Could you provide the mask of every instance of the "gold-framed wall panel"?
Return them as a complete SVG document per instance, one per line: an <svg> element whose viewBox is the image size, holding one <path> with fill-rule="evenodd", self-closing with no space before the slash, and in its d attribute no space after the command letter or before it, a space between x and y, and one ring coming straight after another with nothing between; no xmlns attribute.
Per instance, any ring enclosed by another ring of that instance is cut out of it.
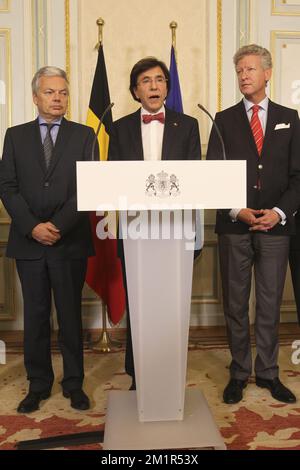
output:
<svg viewBox="0 0 300 470"><path fill-rule="evenodd" d="M296 8L297 9L293 10L293 4L289 5L286 1L280 0L272 0L272 7L271 14L275 16L300 16L300 3L296 3Z"/></svg>
<svg viewBox="0 0 300 470"><path fill-rule="evenodd" d="M49 8L49 3L52 0L31 0L32 22L32 76L41 67L49 63L49 48L51 45L51 37L48 35L52 33L49 29L52 20ZM64 0L64 38L62 38L65 44L65 49L66 51L64 64L62 66L65 70L70 82L71 74L71 57L70 34L70 0ZM70 99L69 105L66 116L69 120L71 117L71 97Z"/></svg>
<svg viewBox="0 0 300 470"><path fill-rule="evenodd" d="M3 51L0 50L0 81L1 79L1 73L3 73L4 90L3 92L5 95L4 112L0 111L1 120L0 125L0 134L1 142L3 141L4 135L7 128L11 126L12 118L12 88L11 55L11 29L7 28L0 28L0 40L2 37L4 45ZM1 54L4 57L2 65L1 63ZM0 43L0 47L1 49L1 41Z"/></svg>
<svg viewBox="0 0 300 470"><path fill-rule="evenodd" d="M293 84L290 88L286 82L284 86L280 83L284 81L281 74L287 73L288 67L282 64L279 52L279 47L286 48L290 45L299 45L299 54L300 52L300 31L292 31L272 30L270 39L271 43L271 51L273 59L273 77L271 81L271 99L289 107L297 108L300 115L300 99L294 102L293 95L298 91L293 89ZM294 82L300 81L300 73L298 63L295 56L295 60L292 59L290 67L295 67L295 73ZM290 102L286 94L290 90L291 94L291 98ZM284 90L284 95L282 95L282 90ZM300 90L298 93L300 98Z"/></svg>
<svg viewBox="0 0 300 470"><path fill-rule="evenodd" d="M48 63L48 25L47 4L47 0L31 0L32 18L32 63L33 69L32 71L34 75L36 70Z"/></svg>
<svg viewBox="0 0 300 470"><path fill-rule="evenodd" d="M2 291L0 301L0 321L10 321L15 320L16 316L15 303L15 291L14 287L15 283L15 267L14 260L5 257L5 251L7 243L8 242L0 240L0 269L2 269L1 276L3 280L2 285Z"/></svg>
<svg viewBox="0 0 300 470"><path fill-rule="evenodd" d="M233 95L232 93L232 100L228 101L228 94L223 91L229 88L229 78L228 70L231 69L233 73L232 78L234 81L234 70L232 60L234 53L241 47L251 42L252 36L252 32L251 27L253 19L253 15L251 5L251 0L237 0L232 2L235 6L231 6L233 19L232 26L236 30L235 41L232 41L226 20L228 20L227 3L220 0L216 0L217 9L216 12L217 31L216 35L217 39L217 59L216 70L217 78L216 107L217 111L222 111L224 108L232 105L235 100L240 100L240 92L237 84Z"/></svg>
<svg viewBox="0 0 300 470"><path fill-rule="evenodd" d="M222 32L223 32L222 21L223 16L222 14L223 4L223 0L217 0L217 110L220 111L222 110L222 71L223 49Z"/></svg>
<svg viewBox="0 0 300 470"><path fill-rule="evenodd" d="M98 323L102 317L102 301L96 293L85 283L82 293L82 303L81 301L82 309L82 316L84 325L94 324L96 322Z"/></svg>
<svg viewBox="0 0 300 470"><path fill-rule="evenodd" d="M70 22L70 0L65 0L65 48L66 52L65 63L66 63L65 68L69 81L70 84L71 82L71 48L70 41L71 43ZM71 120L71 99L72 93L70 93L69 105L68 108L66 117Z"/></svg>
<svg viewBox="0 0 300 470"><path fill-rule="evenodd" d="M239 30L239 34L237 46L237 49L247 44L249 44L250 40L251 20L251 15L250 0L240 0L237 5L238 11L238 18L237 18Z"/></svg>
<svg viewBox="0 0 300 470"><path fill-rule="evenodd" d="M251 40L251 29L252 19L251 0L240 0L237 4L238 15L237 20L237 29L239 32L237 39L236 50L248 44L250 44ZM236 80L236 102L240 99L241 95L240 88L239 90L238 80Z"/></svg>
<svg viewBox="0 0 300 470"><path fill-rule="evenodd" d="M3 226L9 226L10 224L10 219L7 214L5 210L1 201L0 202L0 234L2 237L2 230L1 230Z"/></svg>
<svg viewBox="0 0 300 470"><path fill-rule="evenodd" d="M218 244L217 239L213 240L205 241L202 252L198 260L195 261L194 266L194 271L192 293L192 304L222 304L222 298L221 281L219 269L218 254ZM207 226L207 230L209 230L210 226Z"/></svg>
<svg viewBox="0 0 300 470"><path fill-rule="evenodd" d="M86 284L85 283L82 293L82 306L84 306L91 307L99 304L100 305L101 304L101 300L97 294Z"/></svg>
<svg viewBox="0 0 300 470"><path fill-rule="evenodd" d="M5 13L10 11L11 4L11 0L0 0L0 13Z"/></svg>

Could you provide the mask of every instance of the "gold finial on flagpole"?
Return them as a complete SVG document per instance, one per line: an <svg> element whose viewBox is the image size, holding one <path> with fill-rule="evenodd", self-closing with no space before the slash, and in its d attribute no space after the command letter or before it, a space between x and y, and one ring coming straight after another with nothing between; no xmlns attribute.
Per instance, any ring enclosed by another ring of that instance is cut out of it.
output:
<svg viewBox="0 0 300 470"><path fill-rule="evenodd" d="M178 24L174 21L173 20L170 24L170 27L172 31L172 44L175 50L176 50L176 30L178 26Z"/></svg>
<svg viewBox="0 0 300 470"><path fill-rule="evenodd" d="M177 58L176 41L176 30L178 26L177 22L173 21L172 21L169 26L172 31L172 45L174 49L176 62L177 62Z"/></svg>
<svg viewBox="0 0 300 470"><path fill-rule="evenodd" d="M104 20L102 18L98 18L96 22L96 23L98 26L98 42L96 46L95 45L95 49L99 50L100 47L103 43L103 28L105 24Z"/></svg>

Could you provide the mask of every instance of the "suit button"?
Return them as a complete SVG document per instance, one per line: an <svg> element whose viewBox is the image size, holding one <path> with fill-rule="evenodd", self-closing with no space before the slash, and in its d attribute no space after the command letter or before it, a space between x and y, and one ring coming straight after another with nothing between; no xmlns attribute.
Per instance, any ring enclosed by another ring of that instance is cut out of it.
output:
<svg viewBox="0 0 300 470"><path fill-rule="evenodd" d="M257 185L256 185L252 187L254 188L252 189L258 189Z"/></svg>
<svg viewBox="0 0 300 470"><path fill-rule="evenodd" d="M263 169L263 165L259 164L261 165L258 165L258 169L261 170Z"/></svg>
<svg viewBox="0 0 300 470"><path fill-rule="evenodd" d="M45 182L44 184L44 188L47 188L45 189L49 188L50 185L49 182Z"/></svg>

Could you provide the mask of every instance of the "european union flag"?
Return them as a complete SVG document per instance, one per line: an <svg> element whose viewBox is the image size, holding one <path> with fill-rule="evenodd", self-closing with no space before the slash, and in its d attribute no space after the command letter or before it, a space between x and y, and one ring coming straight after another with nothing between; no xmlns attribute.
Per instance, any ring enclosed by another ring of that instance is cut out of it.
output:
<svg viewBox="0 0 300 470"><path fill-rule="evenodd" d="M174 47L172 46L171 50L171 54L170 69L169 68L171 83L171 89L167 97L166 102L166 106L170 109L177 112L183 112L183 109L181 93L178 74L177 66Z"/></svg>
<svg viewBox="0 0 300 470"><path fill-rule="evenodd" d="M170 69L169 68L171 83L171 89L167 97L166 102L166 107L174 111L183 113L183 109L181 93L178 73L174 47L172 46L171 50L171 54ZM195 243L194 260L200 255L203 245L204 239L204 223L201 221L204 221L204 210L196 210L196 234Z"/></svg>

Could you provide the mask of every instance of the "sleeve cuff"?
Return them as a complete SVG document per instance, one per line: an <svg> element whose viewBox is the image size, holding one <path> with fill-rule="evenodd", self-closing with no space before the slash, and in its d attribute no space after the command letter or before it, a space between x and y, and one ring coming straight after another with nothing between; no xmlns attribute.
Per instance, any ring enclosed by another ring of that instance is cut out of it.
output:
<svg viewBox="0 0 300 470"><path fill-rule="evenodd" d="M229 217L230 217L232 222L237 222L237 217L241 209L231 209L229 213Z"/></svg>
<svg viewBox="0 0 300 470"><path fill-rule="evenodd" d="M280 215L281 221L280 220L279 224L284 226L286 223L286 216L284 212L280 209L276 207L274 207L273 210L278 213L279 217Z"/></svg>

